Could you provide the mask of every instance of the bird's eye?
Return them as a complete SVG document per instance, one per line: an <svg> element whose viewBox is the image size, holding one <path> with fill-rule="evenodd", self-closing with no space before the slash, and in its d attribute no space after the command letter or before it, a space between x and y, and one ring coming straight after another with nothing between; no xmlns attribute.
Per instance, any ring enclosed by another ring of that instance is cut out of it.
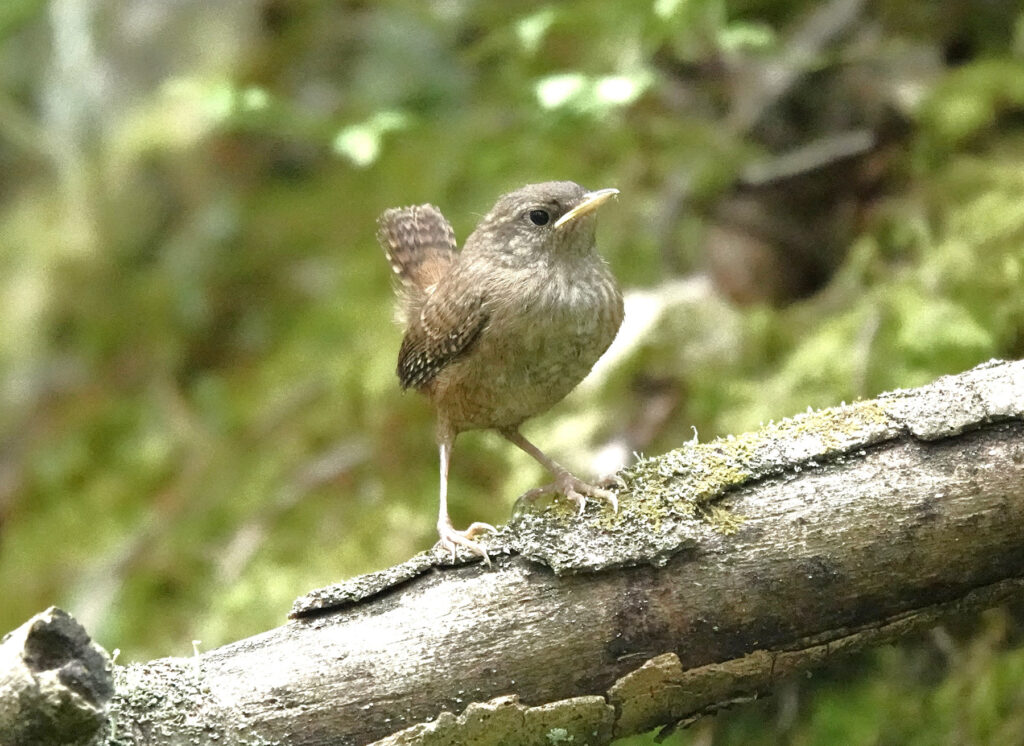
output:
<svg viewBox="0 0 1024 746"><path fill-rule="evenodd" d="M546 225L550 221L550 216L547 211L539 209L534 209L529 212L529 218L535 225L540 226Z"/></svg>

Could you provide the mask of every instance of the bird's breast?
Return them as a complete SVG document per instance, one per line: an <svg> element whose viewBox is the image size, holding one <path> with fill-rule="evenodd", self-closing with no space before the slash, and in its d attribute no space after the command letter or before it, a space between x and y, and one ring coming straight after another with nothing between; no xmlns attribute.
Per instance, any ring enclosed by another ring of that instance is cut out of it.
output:
<svg viewBox="0 0 1024 746"><path fill-rule="evenodd" d="M450 412L452 421L460 429L514 426L556 404L582 380L611 343L622 320L622 300L613 278L601 262L562 272L505 274L499 287L487 289L488 325L477 341L473 352L446 369L435 390L435 401Z"/></svg>

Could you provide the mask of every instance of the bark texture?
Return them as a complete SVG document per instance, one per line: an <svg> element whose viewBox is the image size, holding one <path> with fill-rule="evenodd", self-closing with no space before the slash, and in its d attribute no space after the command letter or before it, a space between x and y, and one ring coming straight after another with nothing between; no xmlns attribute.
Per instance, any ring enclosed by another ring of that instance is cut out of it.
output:
<svg viewBox="0 0 1024 746"><path fill-rule="evenodd" d="M493 570L467 557L421 555L398 567L312 593L296 602L290 621L281 627L189 659L167 659L112 668L115 690L93 743L350 744L489 744L606 743L616 737L681 723L770 690L778 678L816 666L832 656L890 640L950 616L1024 596L1024 363L991 363L924 387L773 423L757 433L683 448L638 464L627 472L618 516L595 504L580 518L558 504L516 516L488 545L495 557Z"/></svg>
<svg viewBox="0 0 1024 746"><path fill-rule="evenodd" d="M40 744L87 744L107 724L106 708L113 693L111 661L104 650L90 641L85 630L65 612L52 608L37 615L16 630L5 635L0 645L0 743L4 746L36 746Z"/></svg>

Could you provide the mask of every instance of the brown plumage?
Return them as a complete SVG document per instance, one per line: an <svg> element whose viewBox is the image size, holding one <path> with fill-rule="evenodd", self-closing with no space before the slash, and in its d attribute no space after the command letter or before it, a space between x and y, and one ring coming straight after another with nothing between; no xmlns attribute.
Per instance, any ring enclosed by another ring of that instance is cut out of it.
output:
<svg viewBox="0 0 1024 746"><path fill-rule="evenodd" d="M378 238L394 271L405 286L414 292L425 291L434 285L444 276L455 259L457 246L453 229L438 209L432 204L401 208L393 208L385 211L378 221L379 227Z"/></svg>
<svg viewBox="0 0 1024 746"><path fill-rule="evenodd" d="M476 522L465 531L454 530L447 515L447 475L452 445L459 431L491 427L534 457L555 475L555 483L532 491L526 496L557 491L574 500L582 511L586 495L603 498L615 505L614 494L578 479L523 438L517 428L526 419L549 409L581 381L615 336L622 319L622 299L612 275L595 250L595 208L617 193L616 189L588 192L573 182L550 182L528 186L501 197L467 240L463 252L457 252L452 228L437 208L427 205L387 210L380 218L379 239L401 283L398 315L405 328L397 369L401 386L422 391L437 409L441 468L441 484L438 528L442 546L454 552L459 544L488 559L485 549L472 538L493 527Z"/></svg>

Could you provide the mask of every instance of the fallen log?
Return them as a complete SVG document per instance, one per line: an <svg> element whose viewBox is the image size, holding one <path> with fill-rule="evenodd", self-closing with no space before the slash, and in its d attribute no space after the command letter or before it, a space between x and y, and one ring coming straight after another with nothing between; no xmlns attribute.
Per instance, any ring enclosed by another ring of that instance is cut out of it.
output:
<svg viewBox="0 0 1024 746"><path fill-rule="evenodd" d="M679 724L770 691L778 680L839 655L889 641L952 616L1024 597L1024 362L992 363L912 389L771 423L758 432L683 447L625 470L618 515L594 502L581 517L559 502L519 510L499 533L486 539L493 567L473 557L425 553L393 568L310 593L297 601L286 625L196 656L117 666L104 659L73 620L51 609L8 636L0 648L0 734L2 744L36 743L18 735L67 731L68 712L78 713L82 744L275 743L300 744L458 744L607 743L617 737Z"/></svg>

